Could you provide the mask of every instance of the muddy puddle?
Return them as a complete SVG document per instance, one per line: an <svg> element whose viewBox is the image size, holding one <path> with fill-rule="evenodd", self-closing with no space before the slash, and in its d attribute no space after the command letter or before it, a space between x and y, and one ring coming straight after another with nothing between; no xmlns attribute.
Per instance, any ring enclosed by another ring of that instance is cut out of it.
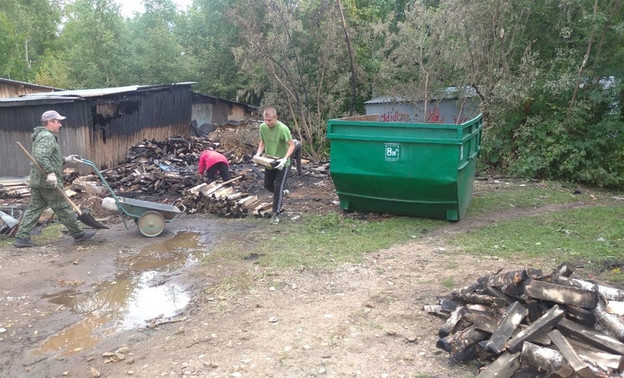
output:
<svg viewBox="0 0 624 378"><path fill-rule="evenodd" d="M81 320L60 332L46 339L41 346L34 354L53 352L68 356L96 345L101 338L119 331L153 325L176 316L187 306L191 298L186 289L170 280L177 272L198 262L208 251L202 234L195 232L179 232L173 237L142 248L140 252L129 257L119 259L119 273L114 280L103 282L94 287L88 292L78 292L71 290L55 293L44 297L49 301L69 309L73 312L84 316Z"/></svg>

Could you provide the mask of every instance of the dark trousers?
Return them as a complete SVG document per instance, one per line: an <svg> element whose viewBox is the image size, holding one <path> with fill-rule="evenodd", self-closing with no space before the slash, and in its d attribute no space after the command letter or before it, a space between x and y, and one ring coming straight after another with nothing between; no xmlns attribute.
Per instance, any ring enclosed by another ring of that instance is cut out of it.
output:
<svg viewBox="0 0 624 378"><path fill-rule="evenodd" d="M281 170L273 169L265 169L264 186L266 189L273 193L273 204L272 211L275 213L280 213L281 211L283 199L285 185L288 174L289 167L285 167L285 168Z"/></svg>
<svg viewBox="0 0 624 378"><path fill-rule="evenodd" d="M217 172L219 173L224 182L230 180L229 168L227 164L223 162L218 162L210 167L210 168L206 170L206 176L210 183L211 182L215 181Z"/></svg>
<svg viewBox="0 0 624 378"><path fill-rule="evenodd" d="M301 148L301 143L297 143L296 145L295 143L295 149L292 155L291 156L291 165L292 165L296 164L297 172L300 176L302 173L302 168L301 157L302 153Z"/></svg>

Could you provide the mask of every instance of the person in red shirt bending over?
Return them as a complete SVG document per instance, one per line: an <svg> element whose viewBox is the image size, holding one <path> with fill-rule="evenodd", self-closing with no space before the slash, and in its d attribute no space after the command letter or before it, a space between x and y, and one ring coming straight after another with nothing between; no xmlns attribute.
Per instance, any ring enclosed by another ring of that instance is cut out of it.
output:
<svg viewBox="0 0 624 378"><path fill-rule="evenodd" d="M221 153L211 150L204 150L200 155L198 172L201 177L205 171L208 184L215 181L217 172L219 173L224 182L230 180L229 165L227 158Z"/></svg>

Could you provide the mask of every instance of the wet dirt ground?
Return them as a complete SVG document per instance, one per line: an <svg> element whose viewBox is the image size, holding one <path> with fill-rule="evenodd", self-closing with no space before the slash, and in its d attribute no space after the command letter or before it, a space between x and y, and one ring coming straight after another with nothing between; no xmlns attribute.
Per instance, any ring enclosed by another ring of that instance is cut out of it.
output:
<svg viewBox="0 0 624 378"><path fill-rule="evenodd" d="M0 253L0 377L156 377L160 376L221 377L464 377L477 375L476 366L453 363L447 354L436 347L437 333L444 320L423 312L423 305L436 303L436 297L450 292L443 282L451 280L459 287L474 281L477 277L500 270L531 267L554 268L549 261L508 261L494 257L476 257L456 253L443 242L445 234L465 231L509 217L527 215L519 211L462 220L407 243L373 253L362 264L346 264L335 270L263 268L254 262L252 245L243 259L215 264L202 264L202 259L216 246L252 230L277 234L301 213L340 211L330 178L307 178L303 181L295 179L290 184L291 193L285 202L286 212L278 226L270 226L267 219L227 219L205 214L184 215L167 225L164 234L156 238L146 238L111 217L109 230L101 230L90 243L75 244L67 237L36 248L20 249L5 246ZM528 210L538 212L558 210L553 208Z"/></svg>

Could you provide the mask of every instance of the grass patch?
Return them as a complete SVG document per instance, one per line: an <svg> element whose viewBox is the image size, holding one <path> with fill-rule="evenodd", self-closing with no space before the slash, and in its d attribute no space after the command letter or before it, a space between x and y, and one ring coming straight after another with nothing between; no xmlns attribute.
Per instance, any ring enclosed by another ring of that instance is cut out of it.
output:
<svg viewBox="0 0 624 378"><path fill-rule="evenodd" d="M624 228L621 223L624 218L624 205L614 206L589 207L571 210L563 210L546 215L526 217L505 221L456 236L446 242L466 252L481 255L492 255L515 259L545 257L552 258L557 262L584 261L597 267L613 261L624 261Z"/></svg>
<svg viewBox="0 0 624 378"><path fill-rule="evenodd" d="M588 190L579 190L577 194L570 188L566 187L559 183L551 182L529 183L522 181L506 181L498 183L476 183L473 199L466 215L479 216L485 215L499 211L503 211L514 208L521 209L525 209L542 207L551 204L562 204L583 201L595 201L597 197L603 198L607 198L608 193L598 192L595 193Z"/></svg>
<svg viewBox="0 0 624 378"><path fill-rule="evenodd" d="M422 233L445 224L443 221L415 218L399 217L360 219L340 213L332 213L324 215L307 215L294 222L273 227L265 220L250 232L244 234L236 241L229 240L216 246L214 256L228 257L249 255L249 247L253 245L253 252L256 257L257 263L263 266L280 267L333 267L346 262L356 263L372 252L416 238Z"/></svg>

